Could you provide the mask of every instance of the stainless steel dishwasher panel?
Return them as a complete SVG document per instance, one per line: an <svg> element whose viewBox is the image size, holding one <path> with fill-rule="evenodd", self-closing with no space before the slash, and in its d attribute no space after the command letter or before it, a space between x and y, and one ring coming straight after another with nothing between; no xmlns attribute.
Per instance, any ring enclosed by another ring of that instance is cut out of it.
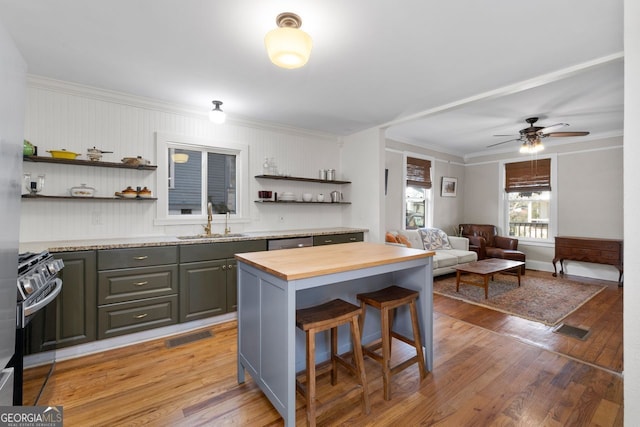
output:
<svg viewBox="0 0 640 427"><path fill-rule="evenodd" d="M289 238L276 239L268 240L267 244L267 248L270 252L272 250L287 249L305 247L309 247L313 246L313 239L312 235L307 237Z"/></svg>

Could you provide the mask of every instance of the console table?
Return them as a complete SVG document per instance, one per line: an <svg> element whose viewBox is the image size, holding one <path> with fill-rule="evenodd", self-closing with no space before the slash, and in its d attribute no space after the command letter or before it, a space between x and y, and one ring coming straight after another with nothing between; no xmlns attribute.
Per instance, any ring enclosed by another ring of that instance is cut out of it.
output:
<svg viewBox="0 0 640 427"><path fill-rule="evenodd" d="M557 236L555 239L555 255L553 261L554 270L553 277L557 276L556 262L560 260L560 274L564 274L563 260L570 260L611 265L616 267L619 271L619 286L622 286L623 264L623 240L579 237L573 237Z"/></svg>

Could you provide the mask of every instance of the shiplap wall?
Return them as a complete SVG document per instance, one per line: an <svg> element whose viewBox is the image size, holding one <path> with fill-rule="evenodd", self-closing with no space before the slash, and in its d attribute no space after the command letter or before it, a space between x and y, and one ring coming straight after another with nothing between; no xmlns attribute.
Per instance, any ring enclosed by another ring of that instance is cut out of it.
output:
<svg viewBox="0 0 640 427"><path fill-rule="evenodd" d="M32 77L28 81L25 123L25 138L37 146L39 155L48 156L47 150L65 149L83 154L79 159L86 159L87 148L95 147L115 153L104 155L103 160L118 162L124 157L141 156L156 164L155 131L249 145L249 194L242 195L250 199L248 215L230 223L234 232L342 226L344 206L286 205L262 205L254 203L258 190L293 191L299 198L303 192L324 193L327 200L331 191L340 187L325 184L264 180L257 180L253 176L261 174L264 157L274 158L279 168L294 176L317 178L319 169L337 169L337 179L354 179L341 171L340 158L341 146L337 137L300 130L233 119L233 105L227 107L229 119L225 125L214 125L207 119L205 106L201 112L142 98L61 82ZM130 202L88 200L62 200L46 201L22 200L20 242L49 241L200 233L202 229L201 224L174 226L154 225L156 201ZM95 188L98 196L110 196L128 186L147 186L153 191L156 187L156 172L94 167L24 162L24 173L46 174L44 195L67 195L71 187L84 183ZM216 218L213 232L221 232L225 225Z"/></svg>

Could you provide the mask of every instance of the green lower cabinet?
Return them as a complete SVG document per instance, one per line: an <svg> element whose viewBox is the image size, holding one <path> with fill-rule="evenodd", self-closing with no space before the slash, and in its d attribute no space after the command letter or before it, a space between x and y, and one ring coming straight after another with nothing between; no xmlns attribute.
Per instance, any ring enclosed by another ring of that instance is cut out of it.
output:
<svg viewBox="0 0 640 427"><path fill-rule="evenodd" d="M96 339L96 251L78 251L76 252L61 252L52 254L55 258L62 259L64 263L64 267L58 276L63 280L62 290L54 302L48 305L35 316L27 327L27 354L31 354L91 342Z"/></svg>
<svg viewBox="0 0 640 427"><path fill-rule="evenodd" d="M170 295L161 297L149 298L127 302L109 304L98 308L98 338L102 339L146 330L170 325L177 323L178 311L178 299L177 295Z"/></svg>
<svg viewBox="0 0 640 427"><path fill-rule="evenodd" d="M228 259L227 262L227 312L232 312L237 311L237 261L234 259Z"/></svg>
<svg viewBox="0 0 640 427"><path fill-rule="evenodd" d="M313 237L313 246L328 245L335 244L356 242L360 242L364 240L364 233L360 232L355 233L351 233L330 235L319 235Z"/></svg>
<svg viewBox="0 0 640 427"><path fill-rule="evenodd" d="M223 314L227 312L227 275L228 271L227 264L228 260L222 260L206 261L190 263L180 265L180 312L179 316L180 322L184 322Z"/></svg>

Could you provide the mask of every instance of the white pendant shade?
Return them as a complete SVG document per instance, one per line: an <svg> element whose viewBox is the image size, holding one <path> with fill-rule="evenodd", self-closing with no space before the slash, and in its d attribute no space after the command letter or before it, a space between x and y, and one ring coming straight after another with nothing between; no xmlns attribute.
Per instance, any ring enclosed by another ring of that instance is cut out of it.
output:
<svg viewBox="0 0 640 427"><path fill-rule="evenodd" d="M213 105L214 103L214 107L209 113L209 117L210 121L216 124L221 124L225 122L226 118L226 114L220 109L220 105L222 105L222 101L212 101Z"/></svg>
<svg viewBox="0 0 640 427"><path fill-rule="evenodd" d="M308 62L312 47L312 39L308 34L297 28L278 28L269 32L265 37L265 44L269 58L276 65L283 68L290 69L298 68L303 66Z"/></svg>
<svg viewBox="0 0 640 427"><path fill-rule="evenodd" d="M301 21L297 15L289 13L283 13L278 16L276 20L279 27L267 33L265 37L265 44L269 58L276 65L283 68L290 69L298 68L303 66L308 62L312 48L312 40L310 36L299 28Z"/></svg>

